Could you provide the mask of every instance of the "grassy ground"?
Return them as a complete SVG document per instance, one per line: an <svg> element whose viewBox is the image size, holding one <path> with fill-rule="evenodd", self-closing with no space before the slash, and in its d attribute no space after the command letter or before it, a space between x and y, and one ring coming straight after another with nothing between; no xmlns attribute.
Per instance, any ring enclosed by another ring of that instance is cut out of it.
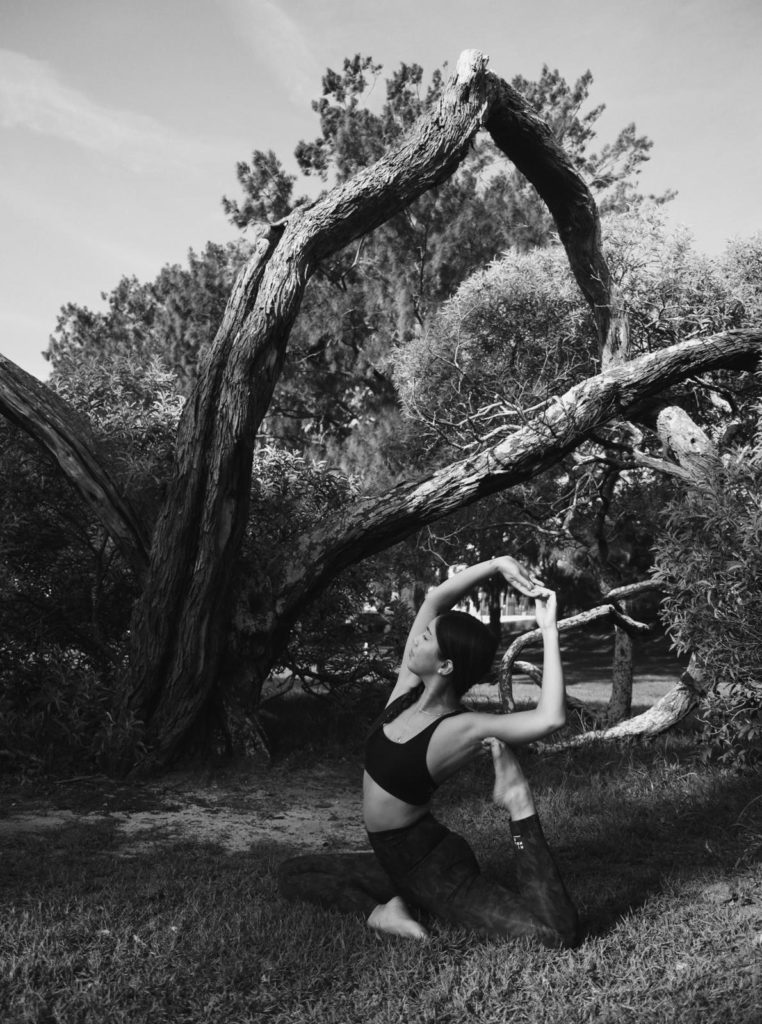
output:
<svg viewBox="0 0 762 1024"><path fill-rule="evenodd" d="M420 947L373 935L361 922L281 900L274 883L274 867L294 849L272 840L234 854L192 839L142 850L126 847L108 816L93 823L86 814L57 831L3 838L0 848L0 1019L4 1022L92 1022L330 1024L424 1022L560 1022L639 1022L759 1024L762 1019L762 799L758 779L700 765L687 736L639 746L524 757L548 836L584 920L585 936L577 949L556 953L525 943L485 940L433 925L431 942ZM487 871L510 882L511 864L504 821L488 800L492 772L485 758L439 791L437 814L470 839ZM315 777L318 761L290 755L270 770L215 778L238 808L245 788ZM85 812L105 802L110 806L146 806L147 791L117 790L52 786L62 804ZM332 753L332 771L358 771L357 755ZM5 793L22 807L24 793Z"/></svg>

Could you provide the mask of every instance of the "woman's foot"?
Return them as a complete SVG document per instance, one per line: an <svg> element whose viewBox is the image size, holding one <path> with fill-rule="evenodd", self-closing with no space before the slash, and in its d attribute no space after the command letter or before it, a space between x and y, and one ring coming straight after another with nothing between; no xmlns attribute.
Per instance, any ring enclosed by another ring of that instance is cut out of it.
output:
<svg viewBox="0 0 762 1024"><path fill-rule="evenodd" d="M530 788L519 763L513 751L503 743L494 737L488 741L492 755L495 774L495 782L493 792L493 800L495 804L506 809L512 820L517 821L534 815L536 811Z"/></svg>
<svg viewBox="0 0 762 1024"><path fill-rule="evenodd" d="M423 941L428 938L428 933L424 927L414 920L403 900L398 896L392 898L388 903L377 905L368 917L367 923L371 929L388 934Z"/></svg>

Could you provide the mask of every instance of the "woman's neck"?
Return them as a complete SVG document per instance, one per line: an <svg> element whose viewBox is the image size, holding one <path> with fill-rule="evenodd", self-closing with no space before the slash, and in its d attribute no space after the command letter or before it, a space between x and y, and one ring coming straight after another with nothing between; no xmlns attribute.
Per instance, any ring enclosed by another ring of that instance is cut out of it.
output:
<svg viewBox="0 0 762 1024"><path fill-rule="evenodd" d="M423 691L414 706L419 710L425 713L440 711L454 710L457 706L457 701L454 696L448 681L437 675L429 679L423 679Z"/></svg>

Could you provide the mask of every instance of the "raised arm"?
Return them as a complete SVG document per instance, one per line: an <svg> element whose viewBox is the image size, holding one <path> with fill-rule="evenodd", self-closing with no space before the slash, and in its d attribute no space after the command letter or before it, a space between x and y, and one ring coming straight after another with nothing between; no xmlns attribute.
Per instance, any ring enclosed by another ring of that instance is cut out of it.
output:
<svg viewBox="0 0 762 1024"><path fill-rule="evenodd" d="M447 579L428 593L417 614L408 636L396 684L389 698L390 702L421 683L419 677L409 670L408 663L411 645L439 614L449 610L477 586L496 575L502 575L508 584L528 597L535 597L543 591L541 584L532 578L526 569L511 556L504 555L470 566Z"/></svg>
<svg viewBox="0 0 762 1024"><path fill-rule="evenodd" d="M566 703L557 622L556 594L550 590L544 589L536 599L535 610L537 622L543 636L543 672L541 694L536 707L529 711L498 715L483 713L475 713L464 717L464 725L468 733L468 740L475 749L485 738L494 737L512 746L528 743L546 736L562 727L566 720Z"/></svg>

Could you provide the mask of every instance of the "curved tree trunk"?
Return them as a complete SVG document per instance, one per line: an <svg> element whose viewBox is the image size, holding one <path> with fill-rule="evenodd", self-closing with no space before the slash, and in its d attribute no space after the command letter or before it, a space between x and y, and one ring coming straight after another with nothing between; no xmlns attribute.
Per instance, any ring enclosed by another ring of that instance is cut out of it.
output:
<svg viewBox="0 0 762 1024"><path fill-rule="evenodd" d="M551 135L513 91L486 70L486 58L475 50L464 52L436 110L421 119L397 149L308 208L294 211L277 235L270 230L237 285L208 360L182 419L176 473L155 535L148 584L134 617L129 675L125 684L125 707L148 724L147 741L155 749L154 764L167 759L204 704L217 675L231 613L229 580L233 577L247 519L249 480L254 437L269 403L283 361L287 339L307 281L319 262L380 224L453 173L482 123L486 122L510 157L528 161L524 171L551 203L576 276L594 297L597 318L608 323L609 275L600 252L597 211L589 191Z"/></svg>
<svg viewBox="0 0 762 1024"><path fill-rule="evenodd" d="M248 610L257 673L264 674L284 644L291 624L315 593L347 566L400 540L424 524L528 477L559 460L600 424L624 415L671 384L708 369L756 366L762 345L762 333L751 331L728 332L627 361L627 325L600 248L599 220L591 193L549 131L514 90L486 70L486 57L466 50L437 107L421 119L393 152L311 205L295 210L284 223L263 227L252 258L238 278L219 331L180 421L174 477L154 533L149 572L132 622L129 672L124 682L124 710L146 723L149 768L164 765L204 708L221 669L233 610L234 585L248 514L253 444L283 363L288 336L308 280L320 262L388 219L454 172L481 126L538 189L553 215L575 276L596 317L604 372L556 399L530 424L479 454L446 467L427 479L403 485L378 498L365 498L300 539L289 552L277 551L254 584ZM85 467L83 488L139 566L146 550L143 534L117 490L95 494L90 482L108 479L96 456L77 445L78 433L61 423L36 435L75 476ZM21 424L34 434L43 416L41 404Z"/></svg>
<svg viewBox="0 0 762 1024"><path fill-rule="evenodd" d="M528 663L517 661L518 656L525 647L543 642L540 629L534 629L518 637L503 655L498 673L498 691L503 711L508 712L514 709L512 690L512 678L514 670L525 672L540 686L542 681L542 672ZM593 623L607 620L612 622L616 630L630 639L633 635L644 635L651 631L649 626L632 618L620 610L616 603L607 603L558 621L559 633L577 631ZM616 602L625 598L659 589L659 585L652 580L645 580L610 591L605 597L610 601ZM579 701L574 700L567 695L567 706L575 708L591 718L597 718L596 714ZM630 677L629 693L632 681Z"/></svg>

